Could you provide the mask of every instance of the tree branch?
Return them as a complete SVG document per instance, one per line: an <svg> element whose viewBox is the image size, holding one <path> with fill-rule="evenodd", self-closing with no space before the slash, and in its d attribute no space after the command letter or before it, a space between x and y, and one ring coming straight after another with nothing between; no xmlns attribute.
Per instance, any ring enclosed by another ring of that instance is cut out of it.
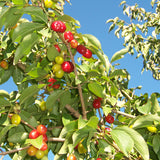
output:
<svg viewBox="0 0 160 160"><path fill-rule="evenodd" d="M63 36L61 35L63 34L57 33L58 35L64 43L66 46L70 54L70 57L72 62L74 66L74 68L75 78L78 79L78 76L75 64L74 57L72 54L71 47L70 49L70 44L66 41L65 40ZM83 119L87 119L86 112L85 104L84 101L82 93L82 89L80 84L77 85L79 94L82 107Z"/></svg>
<svg viewBox="0 0 160 160"><path fill-rule="evenodd" d="M23 120L21 118L21 122L27 126L34 130L35 128Z"/></svg>
<svg viewBox="0 0 160 160"><path fill-rule="evenodd" d="M67 110L71 112L71 113L74 117L79 118L80 116L79 112L77 111L69 105L67 104L65 107Z"/></svg>

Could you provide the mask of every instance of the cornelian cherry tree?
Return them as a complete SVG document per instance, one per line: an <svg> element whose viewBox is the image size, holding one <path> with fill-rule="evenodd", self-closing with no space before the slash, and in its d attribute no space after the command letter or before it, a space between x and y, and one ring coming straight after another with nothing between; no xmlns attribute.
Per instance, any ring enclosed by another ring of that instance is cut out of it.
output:
<svg viewBox="0 0 160 160"><path fill-rule="evenodd" d="M110 62L101 47L101 44L95 36L88 34L82 34L77 31L80 26L80 22L63 12L64 3L70 3L69 0L11 0L0 1L0 26L1 30L0 39L0 84L6 83L11 77L19 90L9 93L4 90L0 90L0 156L9 155L13 160L22 159L41 159L46 160L49 151L55 155L54 160L80 160L89 159L96 160L125 159L132 160L142 159L146 160L153 159L160 159L159 134L160 127L159 123L160 119L160 114L158 98L160 97L160 93L152 93L149 98L146 94L139 96L134 94L135 89L128 87L130 76L126 69L117 69L113 63L128 53L134 54L135 49L144 59L144 69L150 69L155 79L159 80L159 41L158 36L160 31L159 24L160 4L159 0L152 0L151 3L156 8L155 13L146 12L143 8L138 8L138 5L132 6L128 6L125 1L120 2L123 6L123 10L128 16L141 24L131 22L131 24L125 24L125 21L118 18L108 20L111 24L109 31L113 30L117 26L114 34L118 37L124 37L124 44L125 48L115 53ZM144 39L143 33L150 34L147 32L149 27L153 27L152 35L148 35ZM29 15L32 19L27 19L22 16L25 14ZM138 28L143 34L137 33Z"/></svg>

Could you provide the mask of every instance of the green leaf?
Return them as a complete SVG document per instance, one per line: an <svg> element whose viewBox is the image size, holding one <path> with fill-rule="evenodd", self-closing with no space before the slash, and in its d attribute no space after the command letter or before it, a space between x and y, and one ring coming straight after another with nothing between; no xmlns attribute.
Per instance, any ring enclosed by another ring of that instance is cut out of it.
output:
<svg viewBox="0 0 160 160"><path fill-rule="evenodd" d="M125 47L127 48L122 49L114 54L111 59L111 63L112 63L118 60L123 58L125 54L129 51L129 47Z"/></svg>
<svg viewBox="0 0 160 160"><path fill-rule="evenodd" d="M90 34L83 34L83 36L89 40L91 44L97 48L97 49L101 49L101 44L99 40L94 36Z"/></svg>
<svg viewBox="0 0 160 160"><path fill-rule="evenodd" d="M103 98L103 87L99 84L96 82L92 82L94 83L89 83L88 86L89 89L92 93L101 98Z"/></svg>
<svg viewBox="0 0 160 160"><path fill-rule="evenodd" d="M131 151L132 150L134 145L134 141L132 139L129 134L128 134L124 131L123 131L119 128L120 129L116 128L111 131L111 135L113 139L120 149L124 154L124 155L128 157L128 155Z"/></svg>
<svg viewBox="0 0 160 160"><path fill-rule="evenodd" d="M7 141L9 142L16 143L21 143L27 139L28 137L28 133L26 132L17 132L8 137Z"/></svg>
<svg viewBox="0 0 160 160"><path fill-rule="evenodd" d="M132 129L128 127L124 126L122 127L116 127L123 131L125 131L129 136L130 134L130 136L134 142L134 147L139 153L143 158L143 159L148 160L149 160L149 152L148 147L145 141L141 135L139 133Z"/></svg>
<svg viewBox="0 0 160 160"><path fill-rule="evenodd" d="M28 6L24 8L23 11L25 13L31 15L32 20L35 22L43 22L47 24L48 22L47 14L45 14L42 8L34 6Z"/></svg>
<svg viewBox="0 0 160 160"><path fill-rule="evenodd" d="M158 101L155 93L154 92L151 96L150 100L151 102L151 113L154 114L158 112L159 110L160 112L160 108L159 103Z"/></svg>
<svg viewBox="0 0 160 160"><path fill-rule="evenodd" d="M152 125L154 121L158 121L159 122L160 121L160 117L157 115L153 115L149 114L151 115L145 115L137 117L136 120L133 125L133 128L136 129L145 127L150 126Z"/></svg>
<svg viewBox="0 0 160 160"><path fill-rule="evenodd" d="M111 32L115 27L115 23L114 23L110 25L109 32Z"/></svg>
<svg viewBox="0 0 160 160"><path fill-rule="evenodd" d="M0 90L0 96L8 98L10 98L10 96L8 92L4 90Z"/></svg>
<svg viewBox="0 0 160 160"><path fill-rule="evenodd" d="M56 100L62 96L64 92L67 92L64 90L54 90L56 91L52 92L52 94L48 96L47 100L46 101L46 108L49 109L54 108L54 103L55 105Z"/></svg>
<svg viewBox="0 0 160 160"><path fill-rule="evenodd" d="M3 139L7 133L11 128L17 126L13 124L11 125L9 125L3 128L0 133L0 143L2 143Z"/></svg>
<svg viewBox="0 0 160 160"><path fill-rule="evenodd" d="M95 129L96 129L98 124L99 120L97 116L92 116L87 123L87 126L91 127Z"/></svg>
<svg viewBox="0 0 160 160"><path fill-rule="evenodd" d="M113 78L117 76L122 76L124 78L128 78L129 76L128 72L126 70L122 69L117 69L113 71L110 75L111 78Z"/></svg>
<svg viewBox="0 0 160 160"><path fill-rule="evenodd" d="M148 102L145 104L141 106L137 107L138 111L143 114L149 114L149 113L151 109L151 101L149 99Z"/></svg>
<svg viewBox="0 0 160 160"><path fill-rule="evenodd" d="M58 17L58 21L59 20L66 22L73 22L78 24L79 25L80 25L79 21L76 20L72 17L68 15L64 14L64 15Z"/></svg>
<svg viewBox="0 0 160 160"><path fill-rule="evenodd" d="M12 2L16 5L24 5L25 4L25 0L12 0Z"/></svg>
<svg viewBox="0 0 160 160"><path fill-rule="evenodd" d="M113 108L107 107L103 107L103 111L106 116L110 113L111 113L112 109Z"/></svg>
<svg viewBox="0 0 160 160"><path fill-rule="evenodd" d="M19 101L20 99L20 104L26 103L24 102L31 98L37 94L38 94L38 93L43 86L44 88L44 85L35 85L31 86L25 89L20 96Z"/></svg>
<svg viewBox="0 0 160 160"><path fill-rule="evenodd" d="M34 139L26 139L25 144L30 144L39 149L42 147L43 137L41 134L38 138Z"/></svg>
<svg viewBox="0 0 160 160"><path fill-rule="evenodd" d="M78 130L78 120L74 120L76 121L72 121L65 125L61 132L59 137L61 138L65 137L67 133L75 131L77 128Z"/></svg>
<svg viewBox="0 0 160 160"><path fill-rule="evenodd" d="M0 107L11 106L10 102L3 97L0 96Z"/></svg>
<svg viewBox="0 0 160 160"><path fill-rule="evenodd" d="M2 10L0 10L0 15L1 13L0 20L0 30L4 24L5 26L5 28L10 28L16 25L18 21L21 17L22 16L22 12L21 8L14 7L10 7L12 8L6 9L2 8Z"/></svg>
<svg viewBox="0 0 160 160"><path fill-rule="evenodd" d="M20 42L25 36L34 32L34 31L38 31L44 28L46 26L43 24L37 23L25 22L23 23L22 23L15 28L12 36L12 41L15 42Z"/></svg>
<svg viewBox="0 0 160 160"><path fill-rule="evenodd" d="M5 70L2 68L0 68L0 74L1 72L0 77L0 84L2 84L9 80L9 79L12 74L12 68L8 68L10 69Z"/></svg>
<svg viewBox="0 0 160 160"><path fill-rule="evenodd" d="M48 47L47 53L47 57L49 61L54 61L55 57L59 55L59 53L55 47L54 46L49 48Z"/></svg>
<svg viewBox="0 0 160 160"><path fill-rule="evenodd" d="M159 146L160 142L160 137L157 133L156 135L154 135L152 143L153 143L153 149L156 154L158 154L158 153L160 149L160 144Z"/></svg>
<svg viewBox="0 0 160 160"><path fill-rule="evenodd" d="M29 35L25 36L22 42L21 44L20 42L20 44L16 50L14 60L14 62L12 63L17 64L19 60L20 59L24 56L30 53L31 50L34 45L38 42L40 37L39 37L37 33L33 33L31 34L27 34Z"/></svg>

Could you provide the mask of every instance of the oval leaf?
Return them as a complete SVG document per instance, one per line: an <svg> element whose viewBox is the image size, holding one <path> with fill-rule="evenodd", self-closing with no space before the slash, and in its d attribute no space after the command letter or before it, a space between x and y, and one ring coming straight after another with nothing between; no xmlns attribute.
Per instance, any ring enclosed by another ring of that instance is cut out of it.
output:
<svg viewBox="0 0 160 160"><path fill-rule="evenodd" d="M96 82L92 82L94 83L89 83L88 86L89 89L92 93L101 98L103 98L103 87L99 84Z"/></svg>

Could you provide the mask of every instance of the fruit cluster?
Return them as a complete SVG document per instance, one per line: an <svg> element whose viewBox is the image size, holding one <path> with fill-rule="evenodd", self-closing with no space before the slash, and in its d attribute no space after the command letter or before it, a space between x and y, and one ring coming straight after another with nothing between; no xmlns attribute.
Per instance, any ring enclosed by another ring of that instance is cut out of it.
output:
<svg viewBox="0 0 160 160"><path fill-rule="evenodd" d="M48 153L48 146L46 142L48 141L47 134L46 136L47 128L47 127L41 124L42 125L38 125L37 128L38 129L33 129L29 134L29 139L35 139L42 135L43 137L42 145L40 149L35 148L37 147L31 146L29 147L27 151L28 155L31 156L36 156L37 159L41 159L44 155Z"/></svg>

